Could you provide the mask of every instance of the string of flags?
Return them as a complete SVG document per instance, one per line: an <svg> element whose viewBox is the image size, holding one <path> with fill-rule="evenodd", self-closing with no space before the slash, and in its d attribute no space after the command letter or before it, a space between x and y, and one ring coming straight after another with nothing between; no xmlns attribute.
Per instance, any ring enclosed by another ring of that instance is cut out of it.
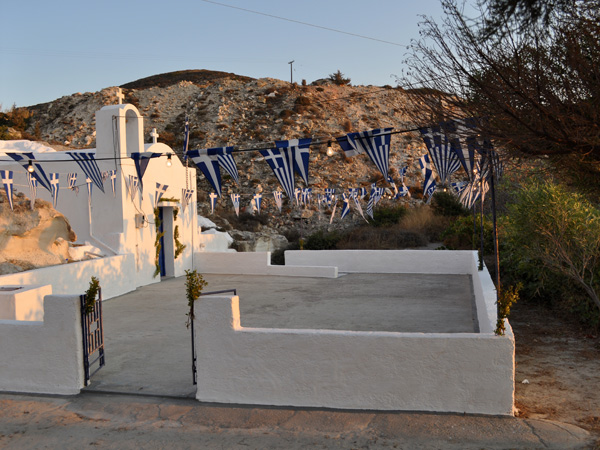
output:
<svg viewBox="0 0 600 450"><path fill-rule="evenodd" d="M273 172L283 190L273 192L274 204L282 212L284 195L299 207L308 207L314 200L319 211L324 207L334 211L340 197L342 201L342 217L347 217L352 206L366 221L365 215L373 218L373 209L387 192L395 200L411 195L405 182L408 166L398 169L399 180L394 180L390 173L389 159L392 128L381 128L367 131L350 133L335 138L347 158L365 153L382 174L390 189L372 185L365 213L360 201L368 194L366 188L350 188L348 193L340 192L337 196L334 188L325 189L324 193L314 192L309 186L309 169L311 138L275 141L272 148L258 150ZM502 166L497 153L493 150L489 141L482 140L472 131L476 125L475 119L464 119L441 123L434 126L418 128L428 152L419 159L423 181L423 193L429 202L437 187L436 176L443 187L449 184L464 205L471 208L478 199L483 199L488 189L488 180L491 175L498 177L502 174ZM235 151L233 146L202 149L188 150L189 123L186 119L184 150L184 158L193 160L215 191L209 195L212 214L218 199L222 194L221 169L225 170L234 182L239 184L239 174L233 155ZM60 173L45 171L41 160L37 160L33 152L17 153L8 152L8 156L27 170L33 207L38 185L50 191L55 208L58 201L60 186ZM113 197L116 197L116 170L100 172L93 152L74 151L64 153L77 164L85 176L90 203L93 184L104 193L104 182L110 178ZM128 196L135 202L136 192L143 193L143 179L151 159L163 156L162 152L131 153L137 175L128 175L124 180ZM66 188L78 194L77 172L69 172L67 176ZM463 167L467 180L459 183L449 183L450 176ZM12 171L2 171L5 192L12 192ZM263 199L261 194L254 194L251 201L252 210L261 213ZM186 208L192 197L194 190L184 189L182 193L182 208ZM240 194L232 194L231 199L238 215ZM295 175L299 175L306 186L298 189L295 184ZM157 186L156 203L160 197Z"/></svg>

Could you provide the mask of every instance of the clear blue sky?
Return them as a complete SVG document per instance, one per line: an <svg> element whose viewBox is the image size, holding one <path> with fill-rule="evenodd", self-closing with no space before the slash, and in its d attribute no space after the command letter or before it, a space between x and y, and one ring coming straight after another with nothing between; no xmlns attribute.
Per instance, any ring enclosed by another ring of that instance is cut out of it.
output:
<svg viewBox="0 0 600 450"><path fill-rule="evenodd" d="M395 43L399 46L293 23L197 0L172 0L168 2L127 0L78 1L60 0L53 2L45 0L17 1L1 0L0 78L0 102L4 110L14 105L29 106L79 92L95 91L159 73L190 69L219 70L257 78L268 77L290 80L290 62L294 60L294 81L305 79L309 82L325 77L339 69L356 84L396 85L392 74L401 74L407 45L418 36L418 23L422 14L438 18L442 15L439 0L374 0L368 1L316 0L214 0L221 3Z"/></svg>

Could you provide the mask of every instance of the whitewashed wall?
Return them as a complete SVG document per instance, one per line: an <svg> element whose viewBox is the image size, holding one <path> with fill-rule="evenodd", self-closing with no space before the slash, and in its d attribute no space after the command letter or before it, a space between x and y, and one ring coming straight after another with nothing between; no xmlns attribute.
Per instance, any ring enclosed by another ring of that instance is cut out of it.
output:
<svg viewBox="0 0 600 450"><path fill-rule="evenodd" d="M459 412L500 415L513 415L514 339L509 325L506 337L498 337L491 334L439 334L248 328L240 327L239 297L207 296L198 301L196 312L195 340L198 359L198 375L197 400L209 402L359 409Z"/></svg>
<svg viewBox="0 0 600 450"><path fill-rule="evenodd" d="M79 296L63 296L51 295L44 298L44 321L20 321L0 320L0 391L23 392L70 395L79 393L84 385L82 336L79 300Z"/></svg>
<svg viewBox="0 0 600 450"><path fill-rule="evenodd" d="M134 255L127 254L66 264L46 267L38 269L0 276L0 285L52 285L52 293L59 295L81 295L88 289L92 275L99 279L104 300L132 291L136 289L136 276Z"/></svg>
<svg viewBox="0 0 600 450"><path fill-rule="evenodd" d="M316 265L306 264L293 266L285 265L271 265L271 252L197 252L195 256L194 266L200 273L215 274L271 275L286 276L309 277L337 278L338 272L337 267L327 267Z"/></svg>

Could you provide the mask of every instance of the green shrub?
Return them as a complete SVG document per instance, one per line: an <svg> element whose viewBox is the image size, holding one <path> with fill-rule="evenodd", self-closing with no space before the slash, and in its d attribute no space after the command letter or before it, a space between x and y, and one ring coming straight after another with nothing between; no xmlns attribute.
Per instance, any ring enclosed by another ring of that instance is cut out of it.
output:
<svg viewBox="0 0 600 450"><path fill-rule="evenodd" d="M442 191L438 192L436 191L433 196L431 203L434 213L438 215L454 217L459 216L470 216L470 211L461 204L456 196L450 192L446 192Z"/></svg>
<svg viewBox="0 0 600 450"><path fill-rule="evenodd" d="M309 250L329 250L336 249L337 244L341 238L341 235L336 231L328 232L324 230L319 230L308 237L304 243L304 249Z"/></svg>
<svg viewBox="0 0 600 450"><path fill-rule="evenodd" d="M481 243L481 216L475 215L475 230L474 227L474 220L473 216L468 216L458 217L441 235L445 247L452 250L479 250ZM488 255L494 253L493 240L493 224L484 216L483 228L484 232L484 254Z"/></svg>
<svg viewBox="0 0 600 450"><path fill-rule="evenodd" d="M350 85L351 81L351 79L349 78L345 78L343 73L339 70L337 72L329 75L329 80L331 80L334 84L342 86L345 85Z"/></svg>
<svg viewBox="0 0 600 450"><path fill-rule="evenodd" d="M588 301L570 305L575 309L589 310L587 303L592 302L596 307L596 317L600 315L600 301L598 297L600 288L600 210L580 195L570 192L562 186L549 181L539 182L527 181L518 192L513 203L508 205L509 214L502 226L505 256L513 266L520 268L522 272L512 275L525 277L524 287L537 286L536 293L546 288L558 278L563 280L557 287L571 298L578 298L573 294L579 291L586 294Z"/></svg>
<svg viewBox="0 0 600 450"><path fill-rule="evenodd" d="M375 207L373 213L373 219L371 222L374 226L379 227L383 227L398 224L403 217L407 215L407 208L402 206L388 207L385 206Z"/></svg>

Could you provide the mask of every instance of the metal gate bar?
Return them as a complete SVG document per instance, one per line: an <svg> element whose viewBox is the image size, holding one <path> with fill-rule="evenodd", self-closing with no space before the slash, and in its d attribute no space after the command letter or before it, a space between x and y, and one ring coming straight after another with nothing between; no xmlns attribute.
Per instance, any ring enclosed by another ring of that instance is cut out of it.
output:
<svg viewBox="0 0 600 450"><path fill-rule="evenodd" d="M102 301L101 290L99 290L98 299L95 301L93 310L89 313L85 312L86 295L80 295L83 348L84 380L84 386L88 385L91 378L99 369L105 365L102 314ZM98 363L97 367L93 368L91 367Z"/></svg>

